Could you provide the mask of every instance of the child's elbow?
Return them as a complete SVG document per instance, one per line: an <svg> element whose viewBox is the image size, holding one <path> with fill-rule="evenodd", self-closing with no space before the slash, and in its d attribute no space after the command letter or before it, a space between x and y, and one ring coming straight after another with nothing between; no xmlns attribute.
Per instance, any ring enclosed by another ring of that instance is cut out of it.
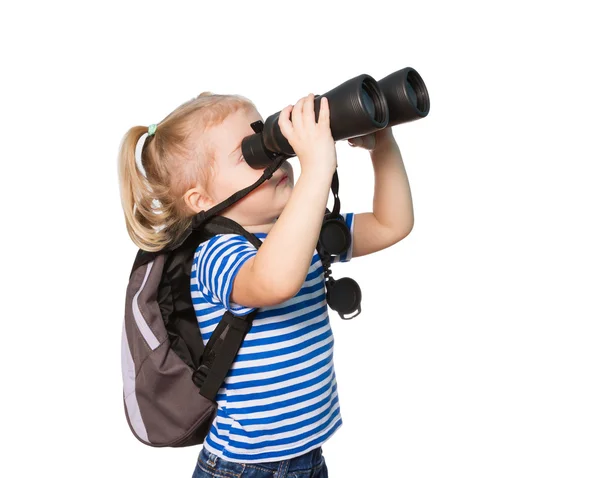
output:
<svg viewBox="0 0 600 478"><path fill-rule="evenodd" d="M414 225L414 221L410 221L412 222L405 224L403 228L398 233L396 242L399 242L408 236L413 229Z"/></svg>

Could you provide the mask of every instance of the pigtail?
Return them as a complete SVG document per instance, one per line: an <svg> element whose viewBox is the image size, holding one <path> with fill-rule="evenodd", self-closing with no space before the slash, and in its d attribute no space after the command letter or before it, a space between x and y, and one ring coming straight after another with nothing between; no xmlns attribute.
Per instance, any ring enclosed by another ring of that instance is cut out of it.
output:
<svg viewBox="0 0 600 478"><path fill-rule="evenodd" d="M148 127L134 126L126 133L121 143L118 160L119 179L121 198L128 234L132 240L139 248L149 251L156 251L161 249L169 243L168 235L164 228L165 211L156 210L153 206L156 194L147 178L138 167L135 156L136 146L141 137L148 132Z"/></svg>

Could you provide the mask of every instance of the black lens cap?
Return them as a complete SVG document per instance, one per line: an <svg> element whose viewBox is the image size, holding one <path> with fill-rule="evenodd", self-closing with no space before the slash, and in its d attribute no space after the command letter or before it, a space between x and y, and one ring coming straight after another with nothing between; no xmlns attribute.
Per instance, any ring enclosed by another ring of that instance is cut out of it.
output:
<svg viewBox="0 0 600 478"><path fill-rule="evenodd" d="M360 288L357 282L350 278L346 277L337 280L329 286L327 293L327 301L330 307L341 314L348 314L355 311L359 308L362 296Z"/></svg>
<svg viewBox="0 0 600 478"><path fill-rule="evenodd" d="M339 255L347 251L350 245L351 239L350 232L346 223L336 219L331 219L324 222L321 230L319 239L327 254Z"/></svg>

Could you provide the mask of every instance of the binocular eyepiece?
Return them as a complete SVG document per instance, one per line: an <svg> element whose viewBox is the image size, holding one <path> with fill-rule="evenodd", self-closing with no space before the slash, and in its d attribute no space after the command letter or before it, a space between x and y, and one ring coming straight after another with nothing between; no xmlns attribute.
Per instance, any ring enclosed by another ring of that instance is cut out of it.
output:
<svg viewBox="0 0 600 478"><path fill-rule="evenodd" d="M315 118L318 118L321 99L324 95L328 99L330 112L330 126L334 141L342 140L365 135L381 129L423 118L429 113L430 104L429 97L425 84L420 75L413 68L407 67L393 73L378 81L369 75L363 74L349 80L322 95L316 95L314 104ZM279 128L278 119L281 111L268 117L264 122L258 121L251 124L255 134L245 137L242 142L242 153L247 163L254 169L261 169L271 164L273 160L282 155L291 157L296 154Z"/></svg>

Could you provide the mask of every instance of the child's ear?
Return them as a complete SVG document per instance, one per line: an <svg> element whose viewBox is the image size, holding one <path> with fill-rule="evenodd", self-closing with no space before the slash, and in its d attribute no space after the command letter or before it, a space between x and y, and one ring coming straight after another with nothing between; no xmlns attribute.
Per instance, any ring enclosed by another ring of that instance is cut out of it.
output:
<svg viewBox="0 0 600 478"><path fill-rule="evenodd" d="M213 206L213 202L206 192L202 189L198 187L195 187L188 190L184 195L184 199L185 203L189 210L197 214L198 213L203 210L205 211L209 209Z"/></svg>

